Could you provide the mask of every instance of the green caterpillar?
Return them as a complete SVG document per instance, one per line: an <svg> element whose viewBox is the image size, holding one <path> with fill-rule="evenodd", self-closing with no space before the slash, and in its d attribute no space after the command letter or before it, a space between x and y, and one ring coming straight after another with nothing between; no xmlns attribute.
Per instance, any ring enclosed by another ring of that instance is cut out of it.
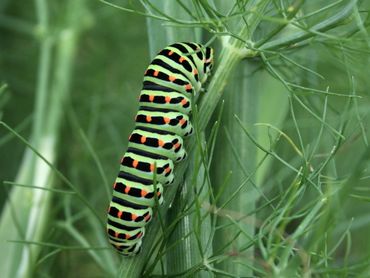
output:
<svg viewBox="0 0 370 278"><path fill-rule="evenodd" d="M159 204L163 203L163 186L172 183L174 179L173 171L175 163L185 159L186 152L183 146L183 138L192 134L193 129L188 116L191 111L191 100L195 98L201 90L202 85L210 74L213 64L213 50L200 44L189 42L171 44L158 53L145 72L142 91L139 99L140 107L136 117L136 126L129 138L128 148L122 159L119 173L113 187L113 196L108 210L107 229L109 241L122 255L129 256L135 255L140 252L146 224L151 221L156 194ZM155 179L157 183L153 184L155 170Z"/></svg>

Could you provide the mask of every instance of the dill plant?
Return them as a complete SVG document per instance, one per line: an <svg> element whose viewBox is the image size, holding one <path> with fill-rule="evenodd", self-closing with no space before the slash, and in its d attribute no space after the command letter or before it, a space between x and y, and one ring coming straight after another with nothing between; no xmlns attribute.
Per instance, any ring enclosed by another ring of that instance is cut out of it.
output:
<svg viewBox="0 0 370 278"><path fill-rule="evenodd" d="M37 25L6 15L1 8L0 27L29 35L39 44L39 61L32 61L38 68L32 121L18 121L14 127L6 113L0 124L8 139L2 141L3 146L21 142L27 149L15 182L5 181L4 186L10 190L2 211L0 237L8 251L1 254L0 265L7 277L22 277L60 275L122 277L364 277L369 273L368 207L369 151L367 68L369 64L368 5L365 1L273 1L269 0L201 1L147 1L132 2L99 0L92 4L79 0L65 2L35 0ZM165 190L166 203L158 209L157 216L149 226L142 253L134 258L119 258L108 246L104 232L104 213L109 197L109 185L114 176L112 159L118 159L124 137L132 128L136 93L139 89L141 74L132 74L132 85L122 85L122 79L129 75L127 68L140 58L141 69L145 68L144 50L136 52L135 61L125 60L125 66L121 65L109 50L123 48L131 54L135 45L143 46L143 38L126 30L131 41L125 45L117 25L132 21L133 30L140 32L146 19L150 58L167 44L176 41L196 41L211 45L216 51L216 67L206 91L193 109L192 118L196 133L187 143L190 158L176 167L176 182ZM21 88L8 74L0 81L8 84L8 91ZM73 92L90 90L94 93L73 96ZM23 201L41 197L46 198L44 202ZM54 21L55 10L66 11ZM104 28L93 23L97 20L108 23ZM115 60L108 68L104 66L108 58ZM34 170L40 162L44 167L42 172ZM45 136L53 139L51 145L45 143ZM93 63L85 62L93 55ZM1 99L5 89L0 87ZM87 46L89 56L82 49ZM106 69L108 77L100 72ZM20 260L24 268L17 267ZM123 90L133 93L116 93ZM15 6L18 11L25 7Z"/></svg>

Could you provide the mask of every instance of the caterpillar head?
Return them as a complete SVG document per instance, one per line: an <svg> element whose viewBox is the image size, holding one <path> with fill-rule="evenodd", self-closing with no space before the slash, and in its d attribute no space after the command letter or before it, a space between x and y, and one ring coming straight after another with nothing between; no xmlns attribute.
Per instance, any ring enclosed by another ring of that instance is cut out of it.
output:
<svg viewBox="0 0 370 278"><path fill-rule="evenodd" d="M214 53L213 48L209 47L206 47L206 51L205 56L206 56L205 65L205 73L209 76L211 73L213 66L213 55L214 57L213 51Z"/></svg>
<svg viewBox="0 0 370 278"><path fill-rule="evenodd" d="M207 47L205 48L204 57L205 55L203 62L204 62L203 69L204 74L202 80L201 78L201 83L205 83L210 75L213 67L213 58L214 54L213 48L209 47Z"/></svg>

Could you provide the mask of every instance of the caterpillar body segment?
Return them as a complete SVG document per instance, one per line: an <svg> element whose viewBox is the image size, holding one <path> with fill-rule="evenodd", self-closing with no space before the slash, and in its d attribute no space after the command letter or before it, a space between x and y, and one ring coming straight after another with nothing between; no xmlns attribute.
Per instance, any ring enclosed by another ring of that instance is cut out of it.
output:
<svg viewBox="0 0 370 278"><path fill-rule="evenodd" d="M142 90L139 99L141 107L146 108L151 108L155 111L157 109L163 110L165 109L169 111L177 111L184 114L189 114L191 110L191 99L184 95L175 91L168 92L162 91Z"/></svg>
<svg viewBox="0 0 370 278"><path fill-rule="evenodd" d="M183 138L175 134L161 134L136 128L132 133L129 140L128 148L140 148L144 151L157 154L164 157L167 157L173 161L179 161L183 160L186 156L186 152L183 146Z"/></svg>
<svg viewBox="0 0 370 278"><path fill-rule="evenodd" d="M141 127L152 127L158 130L166 131L171 133L176 134L182 137L185 137L192 134L193 130L192 126L189 120L189 116L178 112L166 111L156 111L144 110L142 109L138 111L136 118L136 126Z"/></svg>
<svg viewBox="0 0 370 278"><path fill-rule="evenodd" d="M156 169L156 181L162 184L168 184L172 183L174 178L173 174L173 170L174 166L173 161L167 158L158 157L146 157L145 154L138 154L132 150L128 150L125 154L122 160L121 165L120 171L128 173L134 176L138 176L144 179L149 180L153 180L154 172Z"/></svg>
<svg viewBox="0 0 370 278"><path fill-rule="evenodd" d="M122 202L117 200L114 200L117 202L113 202L109 208L108 219L123 226L128 226L132 228L140 228L146 225L152 218L153 212L151 207L147 206L134 206L130 203L126 201Z"/></svg>
<svg viewBox="0 0 370 278"><path fill-rule="evenodd" d="M157 197L159 205L163 203L163 188L162 184L158 183L155 184L143 185L143 183L132 181L122 178L117 178L115 183L113 187L115 191L115 197L128 202L132 203L136 203L143 206L148 206L153 207L155 204L155 194Z"/></svg>

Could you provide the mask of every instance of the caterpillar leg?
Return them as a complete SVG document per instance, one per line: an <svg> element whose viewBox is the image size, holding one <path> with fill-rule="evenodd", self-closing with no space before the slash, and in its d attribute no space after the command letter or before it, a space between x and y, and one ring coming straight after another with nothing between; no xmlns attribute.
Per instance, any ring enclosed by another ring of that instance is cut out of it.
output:
<svg viewBox="0 0 370 278"><path fill-rule="evenodd" d="M121 255L126 256L134 256L141 252L142 240L139 241L131 245L121 244L111 244L118 250Z"/></svg>

